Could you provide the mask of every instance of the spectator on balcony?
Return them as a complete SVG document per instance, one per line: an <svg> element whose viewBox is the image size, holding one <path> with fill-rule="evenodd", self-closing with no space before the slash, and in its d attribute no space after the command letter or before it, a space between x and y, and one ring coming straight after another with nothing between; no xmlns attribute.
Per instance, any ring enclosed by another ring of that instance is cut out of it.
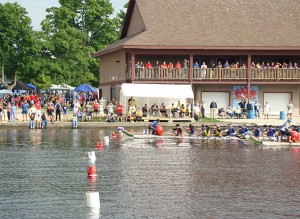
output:
<svg viewBox="0 0 300 219"><path fill-rule="evenodd" d="M294 63L294 67L292 68L297 69L299 68L297 63Z"/></svg>
<svg viewBox="0 0 300 219"><path fill-rule="evenodd" d="M176 77L175 75L176 79L182 78L181 77L181 65L179 61L178 61L175 66L176 72Z"/></svg>
<svg viewBox="0 0 300 219"><path fill-rule="evenodd" d="M146 68L146 75L147 73L146 77L151 78L153 78L152 65L150 61L148 61L145 66Z"/></svg>
<svg viewBox="0 0 300 219"><path fill-rule="evenodd" d="M156 61L156 62L153 67L154 67L154 77L159 78L160 77L159 70L160 66L159 61Z"/></svg>
<svg viewBox="0 0 300 219"><path fill-rule="evenodd" d="M198 70L199 68L199 63L196 61L193 66L194 70L194 78L199 78L199 74L198 76L199 72Z"/></svg>
<svg viewBox="0 0 300 219"><path fill-rule="evenodd" d="M262 62L261 67L262 69L266 69L267 67L265 63L266 62Z"/></svg>
<svg viewBox="0 0 300 219"><path fill-rule="evenodd" d="M288 64L285 62L282 64L282 68L287 69L288 68Z"/></svg>
<svg viewBox="0 0 300 219"><path fill-rule="evenodd" d="M189 65L189 61L186 59L184 59L183 66L184 70L183 71L183 76L184 78L188 78L189 72L188 73Z"/></svg>
<svg viewBox="0 0 300 219"><path fill-rule="evenodd" d="M144 78L144 70L145 66L143 62L140 62L140 78Z"/></svg>
<svg viewBox="0 0 300 219"><path fill-rule="evenodd" d="M288 68L293 68L293 64L292 61L289 61Z"/></svg>
<svg viewBox="0 0 300 219"><path fill-rule="evenodd" d="M167 76L167 70L168 66L165 61L164 61L162 65L161 64L162 72L162 77L160 78L166 78Z"/></svg>
<svg viewBox="0 0 300 219"><path fill-rule="evenodd" d="M256 68L256 66L254 62L251 63L251 67L252 69Z"/></svg>
<svg viewBox="0 0 300 219"><path fill-rule="evenodd" d="M223 68L230 68L230 65L227 59L225 63L223 66Z"/></svg>
<svg viewBox="0 0 300 219"><path fill-rule="evenodd" d="M173 67L174 67L172 62L171 61L168 65L168 78L172 78L173 76L172 71L173 73Z"/></svg>
<svg viewBox="0 0 300 219"><path fill-rule="evenodd" d="M206 77L207 66L205 62L203 62L201 66L201 79L205 79Z"/></svg>
<svg viewBox="0 0 300 219"><path fill-rule="evenodd" d="M135 65L135 69L136 77L139 78L140 78L140 74L141 66L139 60Z"/></svg>

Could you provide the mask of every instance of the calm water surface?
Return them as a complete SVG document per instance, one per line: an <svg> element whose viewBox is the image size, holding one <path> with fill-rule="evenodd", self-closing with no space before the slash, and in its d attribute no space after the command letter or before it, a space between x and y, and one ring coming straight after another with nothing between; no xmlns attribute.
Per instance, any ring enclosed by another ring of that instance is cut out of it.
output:
<svg viewBox="0 0 300 219"><path fill-rule="evenodd" d="M0 218L300 218L300 149L272 149L264 150L257 147L250 142L236 141L208 141L184 139L182 142L177 140L112 140L100 150L95 149L98 141L111 133L112 129L95 130L91 129L81 129L75 130L67 129L49 130L7 129L1 128L0 133ZM96 151L97 178L93 180L87 179L87 159L84 154L89 151ZM88 208L84 199L86 191L99 191L101 207L100 212ZM143 131L135 129L135 133Z"/></svg>

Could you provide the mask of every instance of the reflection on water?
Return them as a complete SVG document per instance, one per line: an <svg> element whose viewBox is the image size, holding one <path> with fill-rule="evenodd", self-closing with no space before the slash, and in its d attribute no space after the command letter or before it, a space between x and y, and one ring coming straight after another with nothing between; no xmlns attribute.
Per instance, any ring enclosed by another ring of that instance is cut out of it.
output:
<svg viewBox="0 0 300 219"><path fill-rule="evenodd" d="M122 138L111 139L108 145L104 144L102 150L97 150L97 144L105 136L110 136L112 129L80 129L76 130L66 129L37 130L17 129L0 129L0 218L157 218L300 218L300 212L300 150L296 148L291 149L263 150L257 147L250 142L235 140L228 141L185 139L163 139L156 140L138 139L134 140ZM89 151L96 151L97 178L87 178L87 159L85 153ZM86 191L96 191L100 193L101 210L87 207L85 197ZM135 133L143 130L136 129Z"/></svg>

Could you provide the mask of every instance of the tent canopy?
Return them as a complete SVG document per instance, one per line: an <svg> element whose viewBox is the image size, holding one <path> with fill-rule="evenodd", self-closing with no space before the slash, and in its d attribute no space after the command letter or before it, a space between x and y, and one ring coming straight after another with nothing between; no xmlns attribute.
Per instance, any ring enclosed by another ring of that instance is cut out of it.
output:
<svg viewBox="0 0 300 219"><path fill-rule="evenodd" d="M123 95L123 96L144 97L154 97L173 98L194 98L194 95L192 90L191 85L177 85L155 84L135 84L123 83L121 87L121 91Z"/></svg>
<svg viewBox="0 0 300 219"><path fill-rule="evenodd" d="M31 87L24 83L24 82L17 80L16 83L15 87L13 87L13 90L33 90L35 89ZM15 81L11 82L10 86L14 83L14 82Z"/></svg>
<svg viewBox="0 0 300 219"><path fill-rule="evenodd" d="M12 95L13 94L11 90L7 89L4 89L0 90L0 98L2 98L5 94L9 94Z"/></svg>
<svg viewBox="0 0 300 219"><path fill-rule="evenodd" d="M138 108L142 108L146 103L149 109L152 104L156 103L159 107L162 102L169 108L172 103L176 104L179 100L182 104L186 104L186 99L190 98L192 100L194 96L191 85L179 85L157 84L134 84L124 83L121 85L120 96L120 101L123 106L125 106L125 110L127 110L128 104L128 99L132 96L135 100L136 104Z"/></svg>
<svg viewBox="0 0 300 219"><path fill-rule="evenodd" d="M34 89L35 90L36 90L36 86L32 85L34 84L32 84L30 83L26 85Z"/></svg>
<svg viewBox="0 0 300 219"><path fill-rule="evenodd" d="M75 89L76 92L93 92L93 93L97 92L97 90L89 85L87 84L83 84L81 85L76 88Z"/></svg>

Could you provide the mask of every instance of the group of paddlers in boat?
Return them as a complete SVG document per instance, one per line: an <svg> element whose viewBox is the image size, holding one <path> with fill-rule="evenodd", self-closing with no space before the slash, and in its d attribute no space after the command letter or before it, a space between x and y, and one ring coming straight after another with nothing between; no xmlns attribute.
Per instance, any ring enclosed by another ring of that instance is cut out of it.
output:
<svg viewBox="0 0 300 219"><path fill-rule="evenodd" d="M177 136L184 137L186 132L189 136L194 135L194 136L215 137L224 137L226 136L242 138L242 137L249 136L254 137L258 139L265 137L273 138L273 139L277 138L277 141L287 141L291 143L299 141L299 131L296 125L292 125L292 120L288 119L283 125L278 128L271 126L273 125L259 127L258 125L254 125L253 128L247 128L246 124L241 125L235 128L229 123L225 129L215 124L211 125L203 125L199 128L197 128L192 124L185 128L178 124L170 130L173 136ZM148 133L154 135L163 135L163 128L159 124L159 119L149 124Z"/></svg>

